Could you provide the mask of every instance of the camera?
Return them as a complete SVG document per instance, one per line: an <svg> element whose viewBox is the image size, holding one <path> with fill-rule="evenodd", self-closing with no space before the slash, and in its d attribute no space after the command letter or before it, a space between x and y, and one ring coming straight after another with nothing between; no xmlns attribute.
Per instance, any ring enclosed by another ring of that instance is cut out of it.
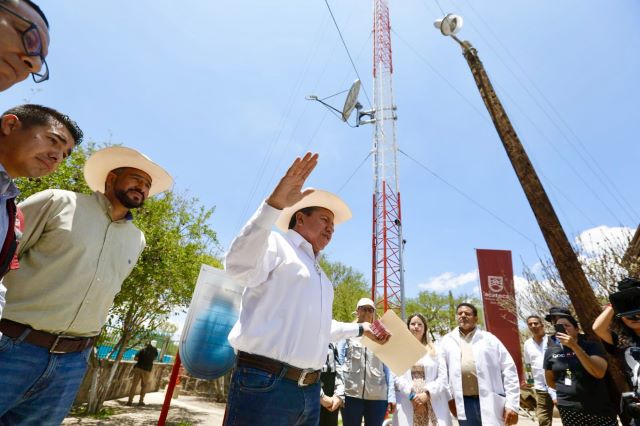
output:
<svg viewBox="0 0 640 426"><path fill-rule="evenodd" d="M610 294L609 299L617 317L632 317L640 313L640 280L628 277L618 282L618 291Z"/></svg>

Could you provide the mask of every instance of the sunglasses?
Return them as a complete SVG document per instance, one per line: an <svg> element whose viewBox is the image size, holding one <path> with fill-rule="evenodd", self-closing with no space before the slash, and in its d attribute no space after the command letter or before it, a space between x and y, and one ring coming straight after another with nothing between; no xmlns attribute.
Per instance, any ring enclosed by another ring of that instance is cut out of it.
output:
<svg viewBox="0 0 640 426"><path fill-rule="evenodd" d="M375 312L375 309L373 307L367 306L360 306L362 307L357 308L366 312Z"/></svg>
<svg viewBox="0 0 640 426"><path fill-rule="evenodd" d="M41 61L42 65L41 71L37 73L35 72L31 73L33 79L35 83L40 83L49 79L49 73L48 66L42 53L43 44L38 27L32 22L4 6L0 3L0 9L19 19L30 26L24 31L16 30L21 33L22 40L25 51L28 56L39 57Z"/></svg>
<svg viewBox="0 0 640 426"><path fill-rule="evenodd" d="M622 317L632 321L640 321L640 314L635 314L631 315L626 315Z"/></svg>

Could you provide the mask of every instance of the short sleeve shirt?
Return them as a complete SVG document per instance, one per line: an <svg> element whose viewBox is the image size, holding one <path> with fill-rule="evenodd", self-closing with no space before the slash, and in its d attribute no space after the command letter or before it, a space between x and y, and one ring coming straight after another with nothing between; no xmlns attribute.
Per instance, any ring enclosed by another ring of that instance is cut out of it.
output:
<svg viewBox="0 0 640 426"><path fill-rule="evenodd" d="M138 360L135 366L136 367L146 371L151 371L153 367L153 361L157 358L158 354L157 349L151 346L147 346L141 350L137 354Z"/></svg>
<svg viewBox="0 0 640 426"><path fill-rule="evenodd" d="M574 408L590 414L603 415L616 415L608 396L606 383L604 379L598 379L589 374L581 364L574 351L561 345L553 344L548 347L545 353L544 364L545 370L552 370L555 378L555 388L557 392L557 406ZM605 358L605 352L598 344L579 338L579 345L589 356L596 355Z"/></svg>

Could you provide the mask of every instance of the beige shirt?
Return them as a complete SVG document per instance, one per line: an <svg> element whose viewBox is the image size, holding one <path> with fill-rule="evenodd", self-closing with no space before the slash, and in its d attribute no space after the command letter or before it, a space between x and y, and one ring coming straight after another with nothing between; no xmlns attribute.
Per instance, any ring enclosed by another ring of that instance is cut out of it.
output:
<svg viewBox="0 0 640 426"><path fill-rule="evenodd" d="M88 195L61 190L46 190L33 195L18 205L25 215L25 228L18 249L21 268L6 275L4 282L8 290L3 317L30 326L34 329L74 336L92 336L98 334L105 322L110 307L123 282L133 269L145 245L144 235L128 218L112 222L109 213L111 206L107 198L100 192Z"/></svg>
<svg viewBox="0 0 640 426"><path fill-rule="evenodd" d="M460 331L461 368L462 388L464 396L479 396L477 373L474 355L471 342L476 331L476 328L474 330L465 335Z"/></svg>

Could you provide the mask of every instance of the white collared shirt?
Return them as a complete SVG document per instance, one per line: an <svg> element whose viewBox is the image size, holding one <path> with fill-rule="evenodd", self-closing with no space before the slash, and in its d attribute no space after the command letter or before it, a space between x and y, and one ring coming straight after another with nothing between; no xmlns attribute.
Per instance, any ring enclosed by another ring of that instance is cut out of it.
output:
<svg viewBox="0 0 640 426"><path fill-rule="evenodd" d="M543 391L547 391L547 385L545 379L543 363L544 359L544 355L547 347L547 336L545 335L542 340L541 344L539 344L532 338L527 339L524 344L524 355L525 363L531 364L531 368L534 381L534 388Z"/></svg>
<svg viewBox="0 0 640 426"><path fill-rule="evenodd" d="M225 268L228 274L245 287L242 297L239 318L228 336L229 343L237 350L268 357L301 368L321 369L325 362L329 342L356 336L359 328L357 323L340 323L332 320L333 286L318 264L311 245L299 234L291 229L284 235L270 231L281 211L270 206L264 202L234 240L225 258Z"/></svg>

